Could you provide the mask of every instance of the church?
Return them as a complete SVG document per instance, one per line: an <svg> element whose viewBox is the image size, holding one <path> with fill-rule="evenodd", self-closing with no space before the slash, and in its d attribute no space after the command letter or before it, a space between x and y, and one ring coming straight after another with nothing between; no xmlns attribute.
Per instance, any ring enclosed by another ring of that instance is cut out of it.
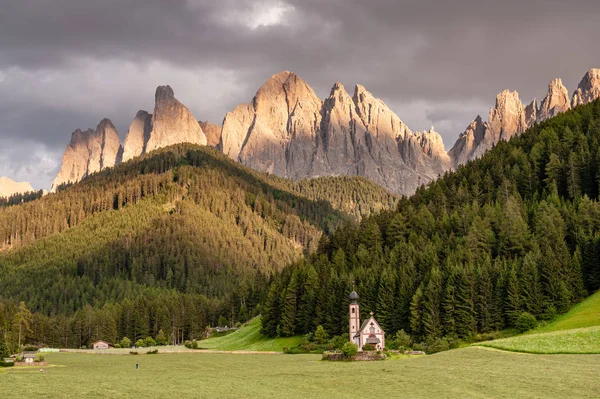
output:
<svg viewBox="0 0 600 399"><path fill-rule="evenodd" d="M372 312L370 313L370 317L361 324L360 323L360 317L358 301L358 294L354 291L350 294L349 317L349 335L350 341L357 345L359 351L362 351L363 346L366 344L372 344L377 350L381 350L385 348L385 333L374 317Z"/></svg>

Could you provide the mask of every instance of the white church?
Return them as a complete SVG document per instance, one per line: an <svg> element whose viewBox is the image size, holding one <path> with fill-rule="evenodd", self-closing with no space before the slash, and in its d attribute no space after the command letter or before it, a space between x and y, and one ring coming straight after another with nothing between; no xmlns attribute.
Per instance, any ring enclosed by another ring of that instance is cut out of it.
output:
<svg viewBox="0 0 600 399"><path fill-rule="evenodd" d="M358 301L358 294L354 291L350 294L349 317L349 335L350 341L357 345L359 351L362 351L363 346L366 344L371 344L378 350L383 350L385 347L385 333L374 317L372 312L370 313L370 317L361 324L360 323L360 317Z"/></svg>

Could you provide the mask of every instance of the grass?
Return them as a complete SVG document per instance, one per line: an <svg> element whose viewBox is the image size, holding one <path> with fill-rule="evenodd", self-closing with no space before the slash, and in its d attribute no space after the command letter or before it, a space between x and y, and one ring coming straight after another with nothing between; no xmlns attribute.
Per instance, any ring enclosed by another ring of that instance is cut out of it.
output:
<svg viewBox="0 0 600 399"><path fill-rule="evenodd" d="M566 397L587 398L597 397L600 390L600 355L531 355L499 351L478 347L470 347L427 356L392 361L372 362L323 362L318 355L243 355L190 353L129 356L107 356L90 354L54 353L45 356L51 364L42 374L37 368L7 368L0 375L0 397L11 397L21 391L29 398L79 398L83 397L118 398L175 397L180 398L344 398L353 397L369 388L369 397L446 398L562 398ZM141 367L135 371L136 361Z"/></svg>
<svg viewBox="0 0 600 399"><path fill-rule="evenodd" d="M559 316L553 320L521 335L475 344L477 346L482 346L511 351L538 354L600 354L600 290L582 301L565 314Z"/></svg>
<svg viewBox="0 0 600 399"><path fill-rule="evenodd" d="M538 354L600 354L600 327L589 327L584 328L533 334L526 334L510 338L491 341L476 344L476 345L511 351Z"/></svg>
<svg viewBox="0 0 600 399"><path fill-rule="evenodd" d="M238 330L230 334L223 336L200 341L198 344L200 348L207 349L230 351L238 350L251 351L269 351L282 352L284 347L290 347L297 346L303 338L299 336L294 337L278 338L272 339L262 335L260 332L260 318L255 318Z"/></svg>
<svg viewBox="0 0 600 399"><path fill-rule="evenodd" d="M567 313L558 317L548 324L540 327L532 331L534 333L550 332L588 327L600 326L600 290L594 294L588 297L583 301L575 306Z"/></svg>

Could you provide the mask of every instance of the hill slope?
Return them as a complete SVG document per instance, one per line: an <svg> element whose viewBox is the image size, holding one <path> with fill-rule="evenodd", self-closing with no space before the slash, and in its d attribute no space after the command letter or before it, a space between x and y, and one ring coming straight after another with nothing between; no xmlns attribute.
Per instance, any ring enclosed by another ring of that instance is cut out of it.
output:
<svg viewBox="0 0 600 399"><path fill-rule="evenodd" d="M207 324L215 325L220 314L232 322L247 319L261 301L269 275L316 249L322 234L365 214L393 206L395 197L363 179L333 178L297 183L244 168L212 148L177 144L96 174L58 193L21 205L0 209L0 301L0 329L13 333L13 327L2 320L11 320L18 311L15 301L24 301L34 312L34 328L24 336L34 341L63 346L82 346L97 338L115 340L127 336L131 339L158 334L161 328L169 341L176 342L199 335ZM327 200L334 193L334 206Z"/></svg>
<svg viewBox="0 0 600 399"><path fill-rule="evenodd" d="M409 332L416 342L443 337L454 339L511 327L522 312L528 312L540 319L551 319L558 313L563 313L600 287L600 271L597 260L600 254L600 208L599 199L600 163L600 101L595 101L536 125L523 134L507 142L502 141L490 152L423 188L410 198L400 200L396 211L385 211L363 220L359 227L343 227L330 237L309 260L285 269L271 287L263 309L263 333L273 336L303 334L322 324L330 335L347 334L348 295L354 287L360 296L361 320L373 311L388 336L402 329Z"/></svg>
<svg viewBox="0 0 600 399"><path fill-rule="evenodd" d="M270 338L265 336L260 333L260 316L249 322L238 330L230 334L220 337L211 338L199 342L199 347L203 349L228 350L261 351L273 351L282 352L284 347L293 347L299 345L302 339L302 336L278 338Z"/></svg>

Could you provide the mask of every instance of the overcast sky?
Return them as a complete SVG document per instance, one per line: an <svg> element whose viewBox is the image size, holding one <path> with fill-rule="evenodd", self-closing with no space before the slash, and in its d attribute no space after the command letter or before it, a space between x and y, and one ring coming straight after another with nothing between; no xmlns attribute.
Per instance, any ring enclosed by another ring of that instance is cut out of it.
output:
<svg viewBox="0 0 600 399"><path fill-rule="evenodd" d="M61 156L75 128L94 128L104 116L115 122L122 139L138 109L152 111L155 87L170 83L177 97L200 119L221 123L225 113L240 103L249 102L262 83L272 75L283 70L295 71L325 99L336 80L351 90L357 82L382 99L414 130L428 129L432 124L442 135L448 149L476 114L486 118L498 92L506 88L517 90L526 104L536 96L540 102L551 79L561 76L571 94L588 68L600 67L600 0L456 0L452 1L426 0L287 0L283 1L221 0L3 0L0 15L0 175L31 182L35 188L48 188L60 165Z"/></svg>

